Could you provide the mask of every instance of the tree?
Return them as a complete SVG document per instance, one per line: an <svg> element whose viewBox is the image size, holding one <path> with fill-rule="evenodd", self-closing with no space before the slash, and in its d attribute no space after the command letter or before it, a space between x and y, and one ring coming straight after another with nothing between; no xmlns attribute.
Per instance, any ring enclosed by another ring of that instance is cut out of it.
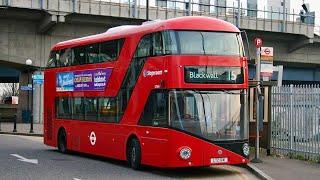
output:
<svg viewBox="0 0 320 180"><path fill-rule="evenodd" d="M19 83L0 83L0 101L3 101L4 98L14 96L18 96L19 94Z"/></svg>

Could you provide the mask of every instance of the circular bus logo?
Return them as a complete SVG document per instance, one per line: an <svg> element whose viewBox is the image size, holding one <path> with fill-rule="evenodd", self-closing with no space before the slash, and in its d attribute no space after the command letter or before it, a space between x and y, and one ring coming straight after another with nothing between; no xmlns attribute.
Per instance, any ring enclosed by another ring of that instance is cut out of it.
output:
<svg viewBox="0 0 320 180"><path fill-rule="evenodd" d="M91 145L95 145L96 141L96 134L92 131L90 134L89 138Z"/></svg>

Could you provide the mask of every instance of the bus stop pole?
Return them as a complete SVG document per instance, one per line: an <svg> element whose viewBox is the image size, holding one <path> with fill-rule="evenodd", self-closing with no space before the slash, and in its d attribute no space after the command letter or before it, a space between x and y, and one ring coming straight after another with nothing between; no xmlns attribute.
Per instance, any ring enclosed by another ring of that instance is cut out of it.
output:
<svg viewBox="0 0 320 180"><path fill-rule="evenodd" d="M33 101L34 96L34 92L33 90L34 86L33 79L33 72L31 76L32 77L31 80L31 88L32 86L31 93L31 107L30 122L30 129L29 133L34 133L33 128L33 105L34 99Z"/></svg>
<svg viewBox="0 0 320 180"><path fill-rule="evenodd" d="M259 125L260 119L259 121L260 115L260 100L259 96L261 95L260 82L261 63L260 60L260 47L257 47L256 50L256 79L257 83L256 90L256 97L255 95L256 101L256 143L255 154L255 158L251 162L258 163L262 161L259 159Z"/></svg>
<svg viewBox="0 0 320 180"><path fill-rule="evenodd" d="M146 20L149 21L149 0L146 0Z"/></svg>
<svg viewBox="0 0 320 180"><path fill-rule="evenodd" d="M192 5L191 0L189 0L188 3L188 16L191 16L191 9L192 11L191 7Z"/></svg>

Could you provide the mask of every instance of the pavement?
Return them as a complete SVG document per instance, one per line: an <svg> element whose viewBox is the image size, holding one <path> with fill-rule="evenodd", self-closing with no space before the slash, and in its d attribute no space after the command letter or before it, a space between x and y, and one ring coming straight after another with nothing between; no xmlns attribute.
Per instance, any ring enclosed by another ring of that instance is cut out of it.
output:
<svg viewBox="0 0 320 180"><path fill-rule="evenodd" d="M290 180L316 180L320 179L320 164L318 163L311 162L293 159L285 158L287 157L266 156L262 154L260 159L262 160L262 163L250 163L251 166L255 167L259 170L263 172L265 174L263 178L261 179Z"/></svg>
<svg viewBox="0 0 320 180"><path fill-rule="evenodd" d="M13 132L14 128L14 123L10 122L0 122L0 134L15 134L19 135L36 136L42 136L43 134L43 124L35 123L33 126L33 133L30 133L30 123L17 123L16 126L16 132Z"/></svg>
<svg viewBox="0 0 320 180"><path fill-rule="evenodd" d="M55 148L49 147L43 144L43 138L34 136L25 136L0 134L0 179L10 180L41 179L83 180L92 179L137 179L141 180L148 179L197 179L240 180L259 179L245 168L236 166L215 166L204 168L163 169L145 166L141 171L136 171L128 167L127 162L116 160L79 153L60 154Z"/></svg>

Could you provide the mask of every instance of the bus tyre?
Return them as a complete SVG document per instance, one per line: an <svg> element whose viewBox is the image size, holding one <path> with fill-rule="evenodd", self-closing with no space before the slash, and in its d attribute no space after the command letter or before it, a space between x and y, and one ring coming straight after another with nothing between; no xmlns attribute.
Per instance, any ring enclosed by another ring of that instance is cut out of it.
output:
<svg viewBox="0 0 320 180"><path fill-rule="evenodd" d="M58 151L62 153L66 153L67 151L67 142L66 133L64 129L60 129L62 130L59 130L58 137Z"/></svg>
<svg viewBox="0 0 320 180"><path fill-rule="evenodd" d="M141 149L140 144L138 140L139 139L133 138L130 143L128 151L128 162L131 167L132 168L136 170L140 169L141 165Z"/></svg>

